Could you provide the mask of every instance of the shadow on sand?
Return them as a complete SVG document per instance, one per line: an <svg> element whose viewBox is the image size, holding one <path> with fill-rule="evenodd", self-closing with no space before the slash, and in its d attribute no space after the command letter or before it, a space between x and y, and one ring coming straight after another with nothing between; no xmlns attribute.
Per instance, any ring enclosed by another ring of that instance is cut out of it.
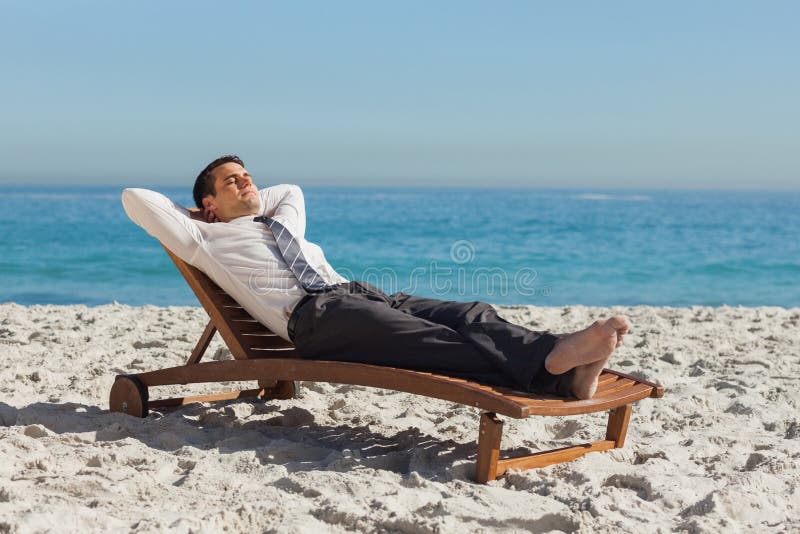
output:
<svg viewBox="0 0 800 534"><path fill-rule="evenodd" d="M262 465L271 464L283 465L289 472L319 470L344 471L362 467L391 471L405 475L415 470L420 476L433 480L470 479L476 448L475 443L458 443L452 440L441 440L422 432L417 428L410 428L389 436L371 431L368 425L324 425L315 423L313 414L302 408L295 407L283 408L272 401L266 402L254 399L217 402L212 405L190 404L180 408L153 412L145 419L136 418L80 403L34 403L18 409L0 402L0 421L6 426L40 425L57 434L92 434L87 440L102 441L136 440L150 448L170 452L186 447L228 454L252 450ZM251 421L236 414L243 406L248 410L252 409Z"/></svg>

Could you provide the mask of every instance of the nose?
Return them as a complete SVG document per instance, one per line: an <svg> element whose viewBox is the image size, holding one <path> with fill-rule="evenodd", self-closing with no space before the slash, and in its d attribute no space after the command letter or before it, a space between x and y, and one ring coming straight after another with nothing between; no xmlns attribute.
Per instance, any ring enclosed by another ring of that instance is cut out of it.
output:
<svg viewBox="0 0 800 534"><path fill-rule="evenodd" d="M248 187L252 184L252 182L251 178L247 177L242 177L237 179L237 184L239 189L242 189Z"/></svg>

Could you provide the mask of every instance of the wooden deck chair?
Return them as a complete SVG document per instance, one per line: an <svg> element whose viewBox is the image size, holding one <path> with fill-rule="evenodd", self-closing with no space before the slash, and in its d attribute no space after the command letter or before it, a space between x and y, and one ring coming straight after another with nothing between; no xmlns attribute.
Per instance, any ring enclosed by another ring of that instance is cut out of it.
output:
<svg viewBox="0 0 800 534"><path fill-rule="evenodd" d="M185 365L143 373L117 376L110 393L110 410L146 418L149 407L178 406L193 402L206 402L256 396L283 399L295 396L295 381L315 381L383 388L446 400L474 407L483 412L480 417L475 478L480 484L495 479L510 469L530 469L576 459L591 451L603 451L623 446L633 403L646 397L661 398L665 392L663 386L615 371L604 370L599 379L599 386L592 400L580 400L526 393L430 373L356 363L299 359L291 344L273 333L247 313L238 303L200 271L166 250L210 317L210 321ZM499 458L503 424L498 415L521 419L534 415L556 416L581 414L609 410L605 440L512 458ZM180 398L149 400L148 388L167 385L258 380L259 389ZM219 332L235 359L199 363L215 332Z"/></svg>

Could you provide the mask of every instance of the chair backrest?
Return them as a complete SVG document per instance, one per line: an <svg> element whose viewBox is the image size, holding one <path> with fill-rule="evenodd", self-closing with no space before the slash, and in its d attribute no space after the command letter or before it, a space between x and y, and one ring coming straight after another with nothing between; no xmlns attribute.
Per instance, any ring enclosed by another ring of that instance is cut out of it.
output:
<svg viewBox="0 0 800 534"><path fill-rule="evenodd" d="M293 345L271 331L255 319L228 294L201 271L185 262L164 247L170 257L193 291L231 352L235 359L268 358L286 358L296 356Z"/></svg>

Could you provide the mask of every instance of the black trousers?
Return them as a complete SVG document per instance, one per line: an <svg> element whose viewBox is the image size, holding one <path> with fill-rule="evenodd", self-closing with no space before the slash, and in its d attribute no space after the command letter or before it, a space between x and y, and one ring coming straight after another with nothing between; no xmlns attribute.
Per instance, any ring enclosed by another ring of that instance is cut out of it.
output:
<svg viewBox="0 0 800 534"><path fill-rule="evenodd" d="M308 295L297 305L289 320L289 334L302 358L355 362L425 371L533 392L569 396L572 374L552 375L544 367L544 361L559 337L554 334L532 331L500 318L490 304L479 302L460 302L423 298L401 293L387 295L367 282L351 282L330 287L325 292Z"/></svg>

